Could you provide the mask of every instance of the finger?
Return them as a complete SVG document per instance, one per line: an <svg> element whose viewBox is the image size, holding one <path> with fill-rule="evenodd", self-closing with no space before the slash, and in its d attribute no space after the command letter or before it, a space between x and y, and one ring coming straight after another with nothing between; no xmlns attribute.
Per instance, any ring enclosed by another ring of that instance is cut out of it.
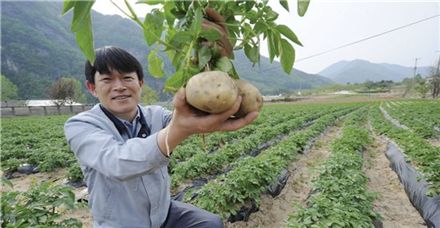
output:
<svg viewBox="0 0 440 228"><path fill-rule="evenodd" d="M248 113L245 117L237 119L230 119L225 122L219 129L219 131L233 131L241 128L251 123L258 117L259 113L255 111L254 112Z"/></svg>
<svg viewBox="0 0 440 228"><path fill-rule="evenodd" d="M185 88L181 87L175 95L173 101L174 107L179 110L188 109L188 105L186 99L186 97Z"/></svg>
<svg viewBox="0 0 440 228"><path fill-rule="evenodd" d="M238 97L234 104L230 109L225 111L225 112L218 114L218 115L222 116L225 120L232 116L233 115L238 112L239 109L241 104L242 98L243 97L239 96Z"/></svg>
<svg viewBox="0 0 440 228"><path fill-rule="evenodd" d="M220 124L222 125L233 115L237 112L240 106L242 98L240 95L234 104L230 109L225 111L221 113L216 114L212 114L205 116L205 120L207 124L211 126L214 125L220 126Z"/></svg>

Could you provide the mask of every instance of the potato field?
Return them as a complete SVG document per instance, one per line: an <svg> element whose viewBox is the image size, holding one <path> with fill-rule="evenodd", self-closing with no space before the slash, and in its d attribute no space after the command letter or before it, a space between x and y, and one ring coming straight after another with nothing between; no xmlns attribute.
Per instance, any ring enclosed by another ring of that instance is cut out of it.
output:
<svg viewBox="0 0 440 228"><path fill-rule="evenodd" d="M174 199L190 203L219 215L223 218L226 227L440 227L440 101L430 100L388 100L384 101L308 103L265 104L258 118L250 125L234 132L194 135L186 140L174 150L170 160L171 192ZM51 227L91 227L91 216L86 205L87 196L80 169L64 138L63 125L69 116L35 116L27 117L2 118L1 128L2 210L2 227L26 227L40 225Z"/></svg>

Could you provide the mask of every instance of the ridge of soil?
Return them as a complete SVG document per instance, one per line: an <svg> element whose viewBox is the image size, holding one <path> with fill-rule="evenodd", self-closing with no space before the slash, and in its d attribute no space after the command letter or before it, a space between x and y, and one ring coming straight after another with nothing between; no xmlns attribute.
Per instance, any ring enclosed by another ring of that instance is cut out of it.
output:
<svg viewBox="0 0 440 228"><path fill-rule="evenodd" d="M397 175L390 167L390 163L385 154L387 150L387 141L385 137L376 135L371 130L371 126L368 126L371 135L374 141L367 149L364 154L365 163L364 164L364 170L369 179L368 188L370 192L374 192L377 194L377 198L374 203L374 211L379 212L382 218L383 227L396 228L408 227L409 228L426 227L424 220L410 202L402 184L401 184Z"/></svg>
<svg viewBox="0 0 440 228"><path fill-rule="evenodd" d="M269 195L266 194L262 195L260 203L259 211L250 215L249 221L245 222L243 221L232 223L226 223L227 227L280 227L284 227L288 219L288 215L294 212L296 209L292 204L297 203L304 206L311 190L311 180L317 175L316 168L327 158L330 153L329 147L331 142L341 134L341 127L338 125L331 127L317 140L308 153L304 154L298 154L296 160L291 163L288 168L290 175L285 187L277 197L273 198Z"/></svg>

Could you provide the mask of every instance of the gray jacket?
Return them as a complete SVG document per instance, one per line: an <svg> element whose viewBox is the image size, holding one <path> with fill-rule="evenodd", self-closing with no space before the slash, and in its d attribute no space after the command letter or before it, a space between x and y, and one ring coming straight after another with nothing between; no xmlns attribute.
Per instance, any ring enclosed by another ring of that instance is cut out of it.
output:
<svg viewBox="0 0 440 228"><path fill-rule="evenodd" d="M171 119L171 112L159 106L148 106L141 109L151 133L147 138L128 138L128 135L120 135L113 123L105 114L97 104L90 110L79 114L71 118L66 122L64 130L67 141L78 160L88 187L89 197L89 206L92 212L95 227L159 227L165 220L168 212L170 201L170 180L167 170L168 158L161 153L157 143L157 132L165 127Z"/></svg>

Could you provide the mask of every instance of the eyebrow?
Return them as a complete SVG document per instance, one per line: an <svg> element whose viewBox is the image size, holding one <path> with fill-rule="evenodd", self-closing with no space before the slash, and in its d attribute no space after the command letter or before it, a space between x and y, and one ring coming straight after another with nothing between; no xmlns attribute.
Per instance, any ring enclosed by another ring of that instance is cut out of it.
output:
<svg viewBox="0 0 440 228"><path fill-rule="evenodd" d="M101 78L106 77L111 77L111 75L107 74L97 74L99 75L95 75Z"/></svg>

